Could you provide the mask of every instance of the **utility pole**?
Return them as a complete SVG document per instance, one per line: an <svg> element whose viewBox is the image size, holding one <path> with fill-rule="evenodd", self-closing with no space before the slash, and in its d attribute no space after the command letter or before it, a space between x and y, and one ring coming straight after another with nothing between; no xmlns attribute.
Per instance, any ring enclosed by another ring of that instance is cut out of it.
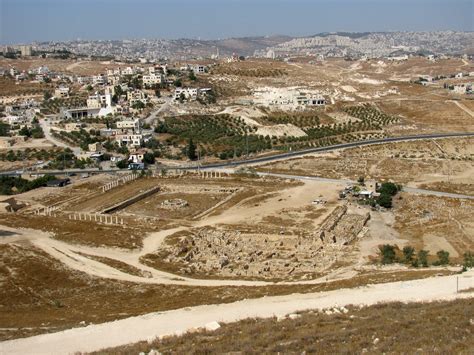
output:
<svg viewBox="0 0 474 355"><path fill-rule="evenodd" d="M248 140L248 133L247 129L245 130L246 134L246 157L248 158L249 153Z"/></svg>
<svg viewBox="0 0 474 355"><path fill-rule="evenodd" d="M198 159L197 164L198 172L200 175L200 147L198 143Z"/></svg>

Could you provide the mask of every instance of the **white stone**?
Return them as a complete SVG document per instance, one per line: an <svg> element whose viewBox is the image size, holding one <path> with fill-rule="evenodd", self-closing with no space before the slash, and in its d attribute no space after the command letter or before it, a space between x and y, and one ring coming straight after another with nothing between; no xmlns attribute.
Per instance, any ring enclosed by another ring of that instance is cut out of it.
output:
<svg viewBox="0 0 474 355"><path fill-rule="evenodd" d="M209 331L214 331L220 328L220 324L218 322L214 321L209 323L208 323L204 326L204 330L205 329Z"/></svg>

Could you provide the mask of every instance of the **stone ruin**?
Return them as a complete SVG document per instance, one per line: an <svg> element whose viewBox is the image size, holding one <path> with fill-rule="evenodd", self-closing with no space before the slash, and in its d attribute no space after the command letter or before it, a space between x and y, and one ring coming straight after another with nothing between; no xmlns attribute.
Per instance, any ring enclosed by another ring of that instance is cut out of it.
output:
<svg viewBox="0 0 474 355"><path fill-rule="evenodd" d="M187 201L186 200L177 198L178 199L172 199L164 200L161 204L161 208L172 210L175 210L187 207L189 205Z"/></svg>
<svg viewBox="0 0 474 355"><path fill-rule="evenodd" d="M263 234L242 233L238 231L219 230L208 228L199 230L191 235L181 237L179 241L170 245L165 244L159 251L164 257L163 261L178 266L181 274L209 275L240 278L244 277L264 279L297 279L312 278L325 271L353 249L348 244L358 237L369 218L369 215L348 214L346 205L335 209L326 219L317 232L304 236L290 236Z"/></svg>

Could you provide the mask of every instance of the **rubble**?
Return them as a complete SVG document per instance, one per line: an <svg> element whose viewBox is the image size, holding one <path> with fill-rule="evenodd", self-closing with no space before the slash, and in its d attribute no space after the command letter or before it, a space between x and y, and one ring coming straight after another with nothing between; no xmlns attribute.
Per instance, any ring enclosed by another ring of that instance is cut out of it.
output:
<svg viewBox="0 0 474 355"><path fill-rule="evenodd" d="M163 262L178 266L180 272L186 274L217 275L225 277L245 277L267 279L292 279L311 278L329 268L345 253L350 252L351 247L347 245L356 238L363 229L370 216L368 212L364 215L349 213L346 206L339 206L329 215L318 230L306 235L245 233L233 230L225 230L210 228L205 228L195 231L191 234L181 238L177 243L165 244L158 251L163 256Z"/></svg>
<svg viewBox="0 0 474 355"><path fill-rule="evenodd" d="M178 199L180 198L176 199L173 199L165 200L161 203L161 207L166 209L170 209L173 210L187 207L189 205L187 201L182 199Z"/></svg>

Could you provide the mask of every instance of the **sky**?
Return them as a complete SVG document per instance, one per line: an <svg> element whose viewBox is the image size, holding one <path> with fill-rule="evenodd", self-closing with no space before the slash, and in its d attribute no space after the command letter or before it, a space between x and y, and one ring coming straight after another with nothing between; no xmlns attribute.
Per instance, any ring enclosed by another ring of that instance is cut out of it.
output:
<svg viewBox="0 0 474 355"><path fill-rule="evenodd" d="M444 30L473 31L474 0L153 0L0 0L0 44L28 43L36 41L87 39L180 38L193 38L210 39L281 34L293 36L305 36L325 32L425 31Z"/></svg>

